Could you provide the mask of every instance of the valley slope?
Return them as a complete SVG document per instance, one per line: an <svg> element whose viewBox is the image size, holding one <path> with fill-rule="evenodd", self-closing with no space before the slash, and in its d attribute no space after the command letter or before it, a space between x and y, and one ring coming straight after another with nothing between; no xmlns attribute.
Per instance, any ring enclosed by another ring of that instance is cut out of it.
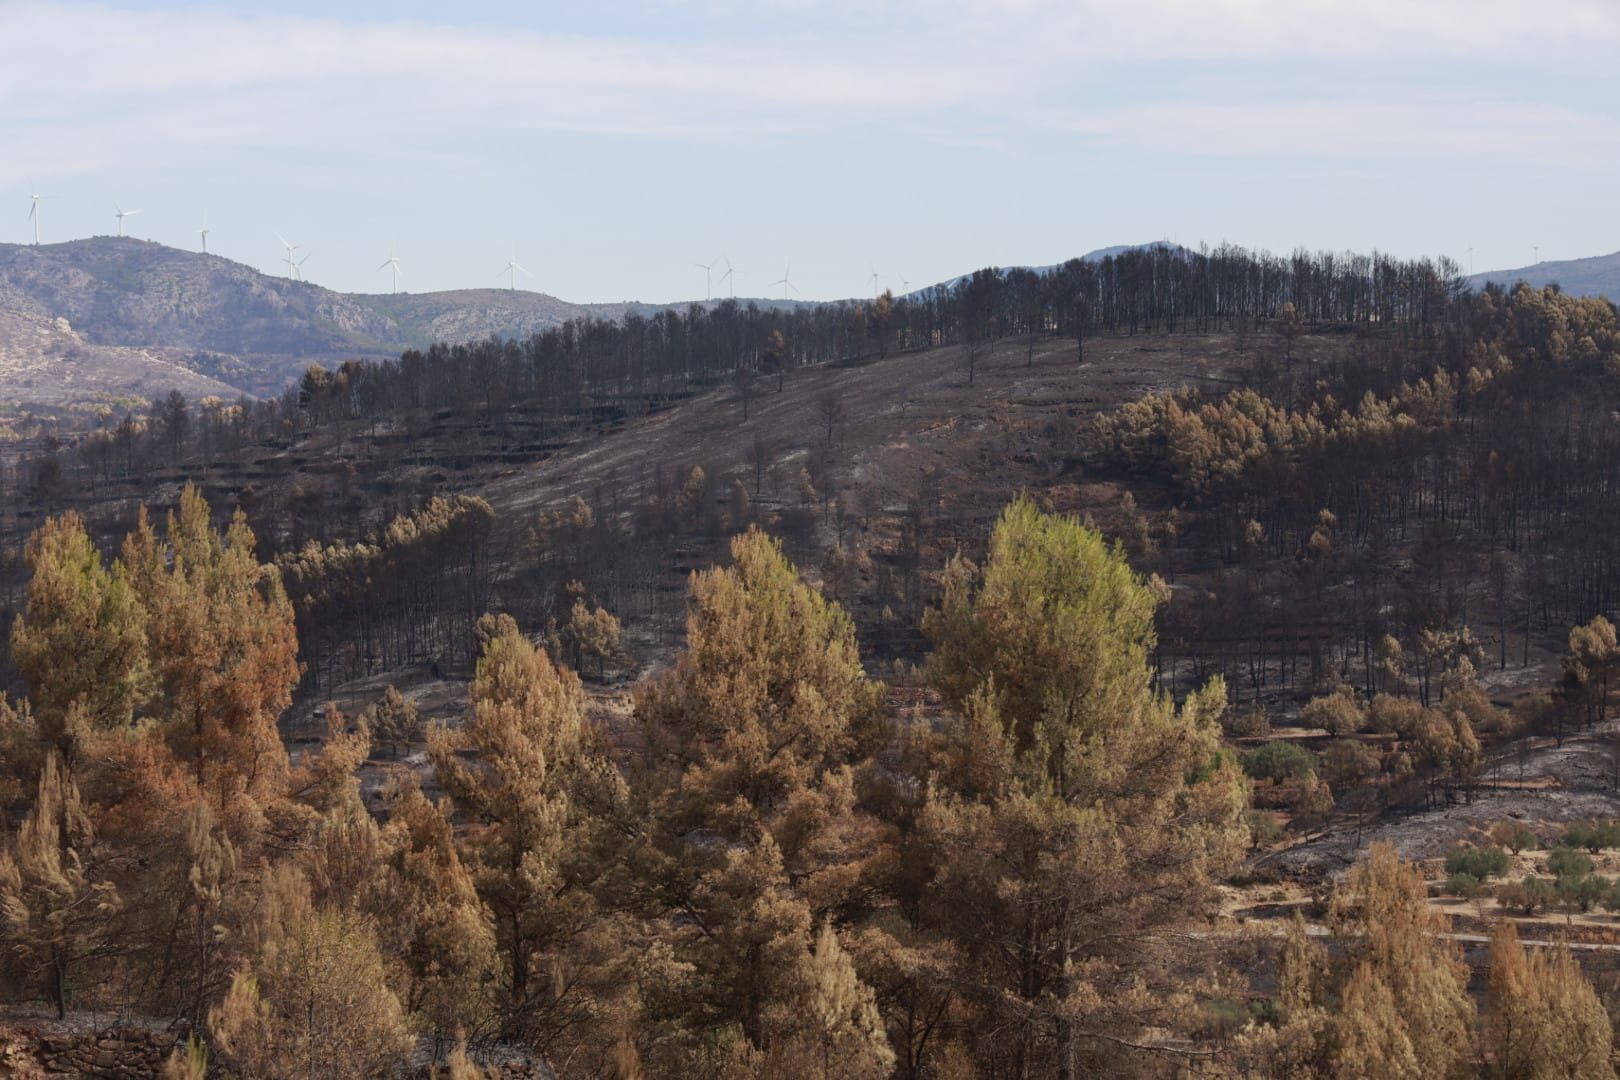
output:
<svg viewBox="0 0 1620 1080"><path fill-rule="evenodd" d="M346 359L395 356L407 348L501 336L523 336L583 315L621 319L628 311L654 312L660 305L571 303L543 293L494 289L391 295L344 294L314 284L267 275L225 258L180 250L133 238L97 237L38 247L0 244L0 404L24 407L114 406L177 388L189 395L258 396L277 393L310 363L334 364Z"/></svg>

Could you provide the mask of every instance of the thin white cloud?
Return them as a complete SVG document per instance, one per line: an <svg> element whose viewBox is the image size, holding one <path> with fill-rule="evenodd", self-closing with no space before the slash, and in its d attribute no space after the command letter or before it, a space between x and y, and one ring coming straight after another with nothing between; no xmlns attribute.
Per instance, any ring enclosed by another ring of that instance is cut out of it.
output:
<svg viewBox="0 0 1620 1080"><path fill-rule="evenodd" d="M1620 48L1620 2L1568 0L1552 6L1492 0L908 0L875 5L847 0L753 0L747 7L714 2L702 41L570 36L469 27L209 12L126 11L104 6L0 3L0 35L13 45L0 69L0 182L171 162L178 155L239 146L433 145L452 133L562 131L711 139L857 125L907 124L920 133L971 140L1053 129L1151 149L1218 155L1481 158L1530 150L1573 163L1614 164L1616 123L1603 113L1511 102L1369 101L1355 82L1312 103L1259 100L1251 88L1231 98L1176 91L1177 61L1345 61L1413 55L1533 64L1595 56L1604 63ZM1104 95L1121 103L1101 108L1088 99ZM1169 71L1142 67L1147 60L1173 64Z"/></svg>
<svg viewBox="0 0 1620 1080"><path fill-rule="evenodd" d="M1166 152L1217 157L1470 160L1476 162L1537 160L1557 166L1620 169L1620 120L1562 106L1430 99L1402 101L1373 100L1219 104L1183 103L1142 104L1103 109L1048 112L1040 118L1052 128Z"/></svg>
<svg viewBox="0 0 1620 1080"><path fill-rule="evenodd" d="M813 14L818 22L899 35L956 37L982 44L985 40L1019 42L1028 54L1119 60L1301 58L1382 58L1401 55L1526 58L1610 55L1620 40L1620 7L1611 0L1558 0L1534 5L1518 0L886 0L712 0L710 11L739 20L761 9L782 14Z"/></svg>

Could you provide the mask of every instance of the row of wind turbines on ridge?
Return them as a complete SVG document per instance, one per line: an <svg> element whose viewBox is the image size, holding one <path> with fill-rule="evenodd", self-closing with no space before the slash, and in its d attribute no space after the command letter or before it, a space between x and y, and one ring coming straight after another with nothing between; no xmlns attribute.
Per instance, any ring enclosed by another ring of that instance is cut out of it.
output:
<svg viewBox="0 0 1620 1080"><path fill-rule="evenodd" d="M714 287L713 270L723 262L726 271L719 278L722 289L730 285L730 297L736 299L736 279L744 273L732 265L728 256L723 253L708 263L694 261L690 264L705 271L705 301L712 300ZM791 280L791 264L785 268L782 278L769 282L769 287L782 286L782 301L791 301L790 292L795 295L802 295L799 289ZM871 277L874 300L881 294L880 274L871 267ZM909 291L909 281L901 278L901 295Z"/></svg>
<svg viewBox="0 0 1620 1080"><path fill-rule="evenodd" d="M693 262L692 266L705 270L705 302L713 299L713 270L723 262L726 270L720 276L721 288L730 287L730 297L736 298L736 281L743 273L723 253L707 263ZM278 234L277 238L283 246L287 279L295 281L304 281L302 268L313 253L302 244L293 243ZM33 226L35 247L40 244L41 202L56 197L33 192L28 217ZM508 277L508 289L515 292L516 278L520 273L528 277L534 276L518 262L514 247L510 259L499 273ZM402 265L391 244L388 259L373 272L391 271L393 293L397 294ZM793 295L803 295L791 279L791 267L789 263L780 279L770 282L769 287L782 287L782 301L790 301ZM126 210L114 201L118 237L125 236L125 220L144 211L138 208ZM210 233L205 214L201 228L197 230L203 254L208 254L208 237ZM880 274L872 267L871 276L874 299L880 294ZM909 290L909 281L902 279L902 294ZM294 257L299 250L305 251L302 257Z"/></svg>
<svg viewBox="0 0 1620 1080"><path fill-rule="evenodd" d="M293 243L276 234L285 251L286 277L294 281L303 281L302 267L312 254L303 244ZM41 203L56 196L31 192L31 205L28 217L33 226L33 245L40 245ZM390 244L389 258L374 271L392 270L392 291L397 294L399 278L402 272L401 263ZM114 201L118 237L125 236L125 220L144 211L138 208L126 210ZM515 292L515 273L520 272L529 276L528 271L516 262L515 249L512 258L502 273L510 273L510 286ZM201 228L197 230L203 254L208 254L208 237L212 230L208 227L205 214ZM305 250L303 257L295 257L295 251Z"/></svg>

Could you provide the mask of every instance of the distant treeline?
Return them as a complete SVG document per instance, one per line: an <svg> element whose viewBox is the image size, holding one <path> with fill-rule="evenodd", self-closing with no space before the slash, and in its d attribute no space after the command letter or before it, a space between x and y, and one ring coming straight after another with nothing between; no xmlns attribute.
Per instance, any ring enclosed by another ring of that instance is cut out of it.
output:
<svg viewBox="0 0 1620 1080"><path fill-rule="evenodd" d="M1465 287L1454 263L1329 253L1276 256L1229 247L1199 252L1158 244L1091 261L1073 259L1049 271L988 269L905 297L766 308L733 301L617 320L575 319L520 340L496 338L406 351L396 362L348 362L333 370L315 367L278 399L189 402L176 393L154 404L148 417L108 417L107 426L84 437L65 460L56 445L22 465L20 481L46 497L68 469L84 479L128 474L146 463L196 450L212 455L316 425L347 421L377 422L424 410L475 415L487 420L574 418L596 409L677 396L734 376L778 376L790 368L941 345L973 345L1009 336L1240 329L1287 316L1303 323L1430 328L1443 319Z"/></svg>

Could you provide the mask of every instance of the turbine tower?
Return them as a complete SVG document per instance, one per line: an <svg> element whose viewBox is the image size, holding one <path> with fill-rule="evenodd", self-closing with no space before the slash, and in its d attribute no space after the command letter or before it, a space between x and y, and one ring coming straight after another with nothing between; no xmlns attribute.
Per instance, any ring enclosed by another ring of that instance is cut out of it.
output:
<svg viewBox="0 0 1620 1080"><path fill-rule="evenodd" d="M124 236L124 224L125 218L141 213L143 211L138 209L127 211L120 208L115 201L115 209L118 225L118 230L117 235L120 237Z"/></svg>
<svg viewBox="0 0 1620 1080"><path fill-rule="evenodd" d="M729 257L722 256L727 269L720 279L723 287L729 285L730 296L735 300L736 294L735 279L743 273L738 270L729 262Z"/></svg>
<svg viewBox="0 0 1620 1080"><path fill-rule="evenodd" d="M705 280L706 284L705 297L706 302L712 299L712 271L713 267L722 261L724 257L723 255L712 260L707 264L694 261L692 265L705 270Z"/></svg>
<svg viewBox="0 0 1620 1080"><path fill-rule="evenodd" d="M38 246L40 242L40 202L55 196L40 194L31 194L31 207L28 217L33 222L34 238L34 246Z"/></svg>
<svg viewBox="0 0 1620 1080"><path fill-rule="evenodd" d="M201 240L201 250L203 254L208 254L208 236L211 231L206 224L206 213L203 217L202 226L197 232Z"/></svg>
<svg viewBox="0 0 1620 1080"><path fill-rule="evenodd" d="M527 276L534 276L517 262L514 245L510 260L501 272L509 276L509 291L515 292L515 279L516 275L519 271Z"/></svg>
<svg viewBox="0 0 1620 1080"><path fill-rule="evenodd" d="M378 267L376 272L391 268L393 281L393 293L397 294L398 279L401 272L400 262L394 254L393 244L391 243L389 257L387 261Z"/></svg>
<svg viewBox="0 0 1620 1080"><path fill-rule="evenodd" d="M293 251L303 248L303 245L291 243L277 233L278 238L285 248L285 258L287 269L286 277L290 280L297 280L297 267L293 258Z"/></svg>
<svg viewBox="0 0 1620 1080"><path fill-rule="evenodd" d="M785 302L789 300L789 290L795 293L799 293L799 289L790 281L790 263L785 270L783 278L771 283L771 285L782 285L782 298Z"/></svg>

